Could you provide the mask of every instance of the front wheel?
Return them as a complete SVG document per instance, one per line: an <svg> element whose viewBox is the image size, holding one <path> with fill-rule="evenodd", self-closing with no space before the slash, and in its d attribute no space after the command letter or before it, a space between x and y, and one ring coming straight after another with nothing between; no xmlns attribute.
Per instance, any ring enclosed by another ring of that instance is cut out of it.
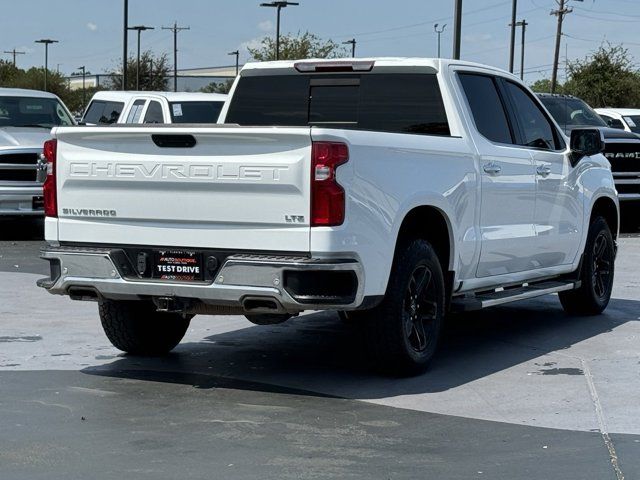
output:
<svg viewBox="0 0 640 480"><path fill-rule="evenodd" d="M614 276L615 247L612 235L608 225L603 217L597 217L591 221L584 253L582 269L580 279L582 284L578 289L559 293L559 298L566 313L577 315L598 315L608 306L612 291Z"/></svg>
<svg viewBox="0 0 640 480"><path fill-rule="evenodd" d="M368 346L379 368L385 372L397 375L413 375L423 372L428 366L436 351L444 317L445 301L445 290L443 274L439 260L435 252L426 240L414 240L398 253L392 269L385 297L381 304L367 312L366 316L369 321L362 324L366 334Z"/></svg>
<svg viewBox="0 0 640 480"><path fill-rule="evenodd" d="M113 346L125 352L136 355L160 355L168 353L183 339L192 317L176 313L157 312L153 303L141 301L125 301L103 300L99 304L99 314L104 331Z"/></svg>

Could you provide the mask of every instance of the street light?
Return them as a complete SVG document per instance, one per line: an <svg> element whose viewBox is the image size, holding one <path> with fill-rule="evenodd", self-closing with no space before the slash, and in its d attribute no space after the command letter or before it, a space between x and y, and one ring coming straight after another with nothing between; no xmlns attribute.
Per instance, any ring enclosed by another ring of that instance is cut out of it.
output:
<svg viewBox="0 0 640 480"><path fill-rule="evenodd" d="M438 38L437 45L437 57L440 58L441 54L441 35L445 29L445 28L447 24L443 24L439 30L439 25L437 22L434 26L434 30L437 34Z"/></svg>
<svg viewBox="0 0 640 480"><path fill-rule="evenodd" d="M343 45L350 44L352 48L352 58L356 57L355 56L356 41L354 37L353 39L346 41L342 42Z"/></svg>
<svg viewBox="0 0 640 480"><path fill-rule="evenodd" d="M86 69L84 65L77 68L82 71L82 86L83 96L82 94L83 102L83 112L86 105L86 85L85 81L86 77Z"/></svg>
<svg viewBox="0 0 640 480"><path fill-rule="evenodd" d="M129 30L137 31L137 51L136 74L136 90L139 91L140 87L140 43L141 31L151 30L155 29L152 27L141 25L137 25L139 26L128 27L128 31Z"/></svg>
<svg viewBox="0 0 640 480"><path fill-rule="evenodd" d="M286 8L288 6L296 6L300 4L298 2L280 1L273 1L268 3L261 3L260 6L263 7L268 7L277 8L277 14L276 37L276 60L279 60L280 55L279 54L280 32L280 13L282 8Z"/></svg>
<svg viewBox="0 0 640 480"><path fill-rule="evenodd" d="M237 50L235 51L229 52L228 55L235 55L235 65L236 77L238 76L239 70L239 50Z"/></svg>
<svg viewBox="0 0 640 480"><path fill-rule="evenodd" d="M128 53L128 0L123 0L124 11L123 18L123 45L122 68L122 90L126 90L128 71L127 73Z"/></svg>
<svg viewBox="0 0 640 480"><path fill-rule="evenodd" d="M49 45L54 43L58 43L58 41L57 40L47 39L39 39L41 40L36 40L35 43L45 44L45 52L44 75L44 90L47 91L48 68L48 47Z"/></svg>

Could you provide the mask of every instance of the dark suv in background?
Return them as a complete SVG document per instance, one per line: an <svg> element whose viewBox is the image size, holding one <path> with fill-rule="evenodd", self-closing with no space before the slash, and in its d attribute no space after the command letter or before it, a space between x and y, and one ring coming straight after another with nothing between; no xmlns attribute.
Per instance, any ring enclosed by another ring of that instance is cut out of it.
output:
<svg viewBox="0 0 640 480"><path fill-rule="evenodd" d="M606 144L604 154L611 164L613 175L621 204L640 206L640 136L634 133L610 127L588 104L579 98L569 95L539 93L538 97L566 134L570 135L571 131L578 128L597 128L602 131Z"/></svg>

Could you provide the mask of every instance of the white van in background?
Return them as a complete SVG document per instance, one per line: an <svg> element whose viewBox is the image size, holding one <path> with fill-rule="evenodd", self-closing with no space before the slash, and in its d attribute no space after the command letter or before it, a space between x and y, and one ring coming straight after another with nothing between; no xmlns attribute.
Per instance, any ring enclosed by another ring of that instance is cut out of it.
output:
<svg viewBox="0 0 640 480"><path fill-rule="evenodd" d="M144 124L157 123L161 124L182 123L198 124L217 123L219 115L227 98L225 94L195 92L141 92L119 91L99 91L92 98L84 114L80 123L88 125L123 124Z"/></svg>

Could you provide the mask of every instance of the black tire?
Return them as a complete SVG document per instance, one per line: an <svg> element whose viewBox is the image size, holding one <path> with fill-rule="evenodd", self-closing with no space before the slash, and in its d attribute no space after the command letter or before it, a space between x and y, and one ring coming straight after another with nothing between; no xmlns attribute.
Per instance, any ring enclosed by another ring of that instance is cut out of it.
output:
<svg viewBox="0 0 640 480"><path fill-rule="evenodd" d="M613 285L614 275L615 246L611 232L607 223L603 217L595 217L590 224L582 264L582 270L580 275L581 285L579 289L558 293L561 303L566 313L574 315L596 315L602 313L609 303Z"/></svg>
<svg viewBox="0 0 640 480"><path fill-rule="evenodd" d="M113 345L120 350L135 355L163 355L172 350L183 339L192 317L176 313L157 312L152 302L102 300L99 304L99 314L105 334Z"/></svg>
<svg viewBox="0 0 640 480"><path fill-rule="evenodd" d="M436 351L444 318L445 302L445 288L443 275L439 259L430 244L424 240L414 240L398 251L390 276L385 299L375 308L366 312L365 332L368 348L379 370L389 374L403 376L419 374L426 370Z"/></svg>

